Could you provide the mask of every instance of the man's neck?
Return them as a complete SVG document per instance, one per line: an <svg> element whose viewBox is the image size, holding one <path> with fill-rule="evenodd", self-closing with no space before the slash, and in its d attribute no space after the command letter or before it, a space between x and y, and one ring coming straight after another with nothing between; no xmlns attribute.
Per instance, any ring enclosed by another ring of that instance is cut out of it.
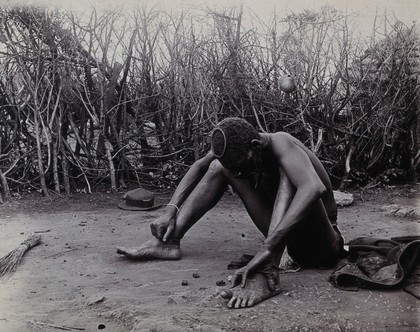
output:
<svg viewBox="0 0 420 332"><path fill-rule="evenodd" d="M271 134L267 133L260 133L260 140L261 148L263 149L267 148L270 144L271 140Z"/></svg>

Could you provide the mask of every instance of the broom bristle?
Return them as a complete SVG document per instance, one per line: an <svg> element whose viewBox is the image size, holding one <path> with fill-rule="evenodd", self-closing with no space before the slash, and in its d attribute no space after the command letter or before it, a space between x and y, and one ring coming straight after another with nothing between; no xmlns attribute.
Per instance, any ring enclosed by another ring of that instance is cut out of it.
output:
<svg viewBox="0 0 420 332"><path fill-rule="evenodd" d="M36 234L29 237L16 248L0 259L0 279L5 276L10 274L14 272L21 261L25 253L31 248L41 243L41 236Z"/></svg>

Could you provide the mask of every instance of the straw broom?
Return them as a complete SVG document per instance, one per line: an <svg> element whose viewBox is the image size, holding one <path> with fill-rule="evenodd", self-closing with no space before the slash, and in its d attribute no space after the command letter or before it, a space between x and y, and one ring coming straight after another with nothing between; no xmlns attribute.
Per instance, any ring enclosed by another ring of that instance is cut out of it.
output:
<svg viewBox="0 0 420 332"><path fill-rule="evenodd" d="M41 236L34 234L29 237L16 248L0 259L0 279L14 272L21 261L23 256L28 250L37 245L41 243Z"/></svg>

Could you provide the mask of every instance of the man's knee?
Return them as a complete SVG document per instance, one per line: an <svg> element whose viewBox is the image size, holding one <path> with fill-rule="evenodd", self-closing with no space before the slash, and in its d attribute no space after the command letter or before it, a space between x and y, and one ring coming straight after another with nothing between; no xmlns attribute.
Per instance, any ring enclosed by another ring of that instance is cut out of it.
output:
<svg viewBox="0 0 420 332"><path fill-rule="evenodd" d="M227 179L234 178L236 178L235 177L230 170L229 170L222 165L219 160L215 159L217 160L212 161L212 162L209 167L209 172L211 172L216 175L222 176Z"/></svg>
<svg viewBox="0 0 420 332"><path fill-rule="evenodd" d="M224 174L223 167L218 160L213 160L210 164L208 169L203 179L199 182L197 186L207 191L211 188L211 190L219 190L223 192L228 182Z"/></svg>
<svg viewBox="0 0 420 332"><path fill-rule="evenodd" d="M222 165L219 160L213 160L210 165L207 174L208 172L208 176L213 177L225 177L226 173L225 169Z"/></svg>
<svg viewBox="0 0 420 332"><path fill-rule="evenodd" d="M216 159L211 162L209 167L209 171L212 172L218 173L223 171L223 167L220 162L220 161Z"/></svg>

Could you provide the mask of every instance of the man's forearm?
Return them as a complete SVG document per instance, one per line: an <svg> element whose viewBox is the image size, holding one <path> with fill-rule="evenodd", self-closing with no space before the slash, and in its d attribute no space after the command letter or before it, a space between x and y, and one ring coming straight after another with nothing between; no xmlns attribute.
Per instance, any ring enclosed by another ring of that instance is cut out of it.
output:
<svg viewBox="0 0 420 332"><path fill-rule="evenodd" d="M308 214L311 208L319 199L321 195L321 191L319 192L310 190L300 189L296 193L288 209L277 225L267 237L263 244L264 247L272 252L276 251L277 249L285 246L286 238L287 236L294 226Z"/></svg>
<svg viewBox="0 0 420 332"><path fill-rule="evenodd" d="M291 228L292 227L288 228L285 228L279 229L269 235L265 240L262 245L262 250L267 250L272 254L277 253L275 254L279 254L279 250L281 250L281 254L283 252L286 245L286 237L289 232Z"/></svg>
<svg viewBox="0 0 420 332"><path fill-rule="evenodd" d="M205 174L196 169L190 168L190 169L183 178L176 189L170 201L170 204L174 204L178 207L180 207Z"/></svg>
<svg viewBox="0 0 420 332"><path fill-rule="evenodd" d="M193 164L185 175L180 182L175 191L169 203L174 205L179 208L184 202L194 189L203 177L207 171L210 164L213 159L211 155L207 153L207 155ZM176 208L172 206L168 206L172 212L173 211L177 212Z"/></svg>

